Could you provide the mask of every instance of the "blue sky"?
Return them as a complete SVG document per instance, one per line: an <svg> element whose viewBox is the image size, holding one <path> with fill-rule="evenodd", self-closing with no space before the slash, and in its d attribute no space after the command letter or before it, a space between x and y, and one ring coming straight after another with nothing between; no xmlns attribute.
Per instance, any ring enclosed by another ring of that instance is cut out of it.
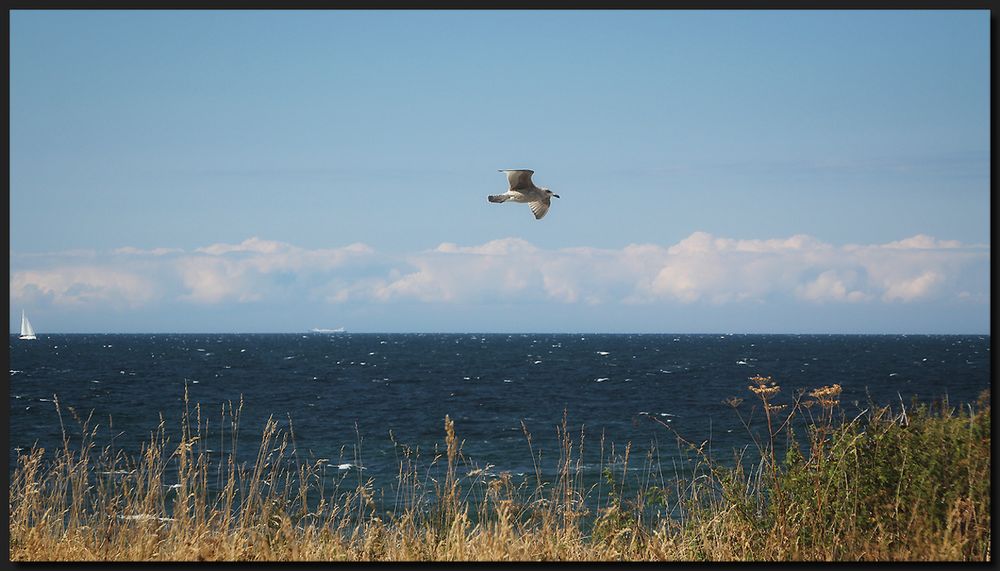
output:
<svg viewBox="0 0 1000 571"><path fill-rule="evenodd" d="M279 332L343 326L353 331L481 331L982 333L989 331L989 11L192 11L13 11L10 20L10 330L16 330L23 307L39 332ZM488 203L484 196L506 190L501 168L533 168L535 182L561 194L544 220L535 221L526 205Z"/></svg>

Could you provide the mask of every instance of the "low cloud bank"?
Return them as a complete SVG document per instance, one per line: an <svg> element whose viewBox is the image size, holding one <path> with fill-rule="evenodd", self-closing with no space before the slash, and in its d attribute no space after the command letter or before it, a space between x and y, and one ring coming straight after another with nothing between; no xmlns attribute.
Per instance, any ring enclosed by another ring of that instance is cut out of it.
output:
<svg viewBox="0 0 1000 571"><path fill-rule="evenodd" d="M43 303L66 307L138 307L165 302L198 305L233 303L285 303L296 300L333 304L350 303L386 304L400 301L436 303L480 303L501 300L506 303L625 304L734 304L795 302L821 304L903 304L952 299L966 303L989 304L989 245L971 245L919 235L884 244L835 246L805 235L773 239L731 239L697 231L674 245L632 244L619 249L584 247L544 249L520 238L504 238L477 245L443 243L433 249L397 256L381 253L362 243L323 249L306 249L282 242L250 238L238 244L212 244L189 251L166 247L144 250L126 245L107 253L11 254L11 304Z"/></svg>

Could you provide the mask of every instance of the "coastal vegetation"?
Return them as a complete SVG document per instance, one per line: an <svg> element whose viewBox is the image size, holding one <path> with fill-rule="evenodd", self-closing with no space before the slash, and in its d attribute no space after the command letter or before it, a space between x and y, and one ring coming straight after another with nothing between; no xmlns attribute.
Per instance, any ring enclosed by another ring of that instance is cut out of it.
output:
<svg viewBox="0 0 1000 571"><path fill-rule="evenodd" d="M990 394L986 390L976 402L870 406L848 416L839 403L840 384L786 396L770 377L752 377L743 398L725 399L747 428L748 446L721 460L662 421L663 430L677 441L683 467L664 468L655 450L633 457L632 447L616 448L599 441L601 463L598 483L585 479L581 450L592 443L561 424L558 455L540 454L525 426L524 434L535 472L520 479L467 458L454 421L444 418L442 445L429 453L397 443L399 470L389 496L377 501L373 481L360 470L329 471L329 459L303 458L295 445L294 424L269 420L263 428L255 463L239 463L233 453L239 444L241 403L228 403L209 443L208 414L186 398L179 441L171 441L162 420L138 455L125 454L112 443L98 448L96 423L54 402L61 421L67 416L78 426L73 437L63 425L63 446L54 452L38 448L20 453L11 477L9 503L10 558L14 561L307 561L516 560L875 561L906 560L991 561L990 482ZM542 470L542 462L556 463L552 470Z"/></svg>

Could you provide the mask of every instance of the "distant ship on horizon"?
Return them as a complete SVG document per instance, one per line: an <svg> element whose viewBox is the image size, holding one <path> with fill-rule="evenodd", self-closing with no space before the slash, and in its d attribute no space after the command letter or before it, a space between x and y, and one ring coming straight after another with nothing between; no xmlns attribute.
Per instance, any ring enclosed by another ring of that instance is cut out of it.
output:
<svg viewBox="0 0 1000 571"><path fill-rule="evenodd" d="M341 333L346 331L344 327L339 327L335 329L318 328L314 328L310 329L311 332L316 333Z"/></svg>

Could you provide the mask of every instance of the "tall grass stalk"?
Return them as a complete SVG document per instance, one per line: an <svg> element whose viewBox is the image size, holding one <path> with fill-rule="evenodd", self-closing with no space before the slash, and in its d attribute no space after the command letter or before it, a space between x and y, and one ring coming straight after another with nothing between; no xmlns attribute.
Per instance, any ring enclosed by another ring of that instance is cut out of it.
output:
<svg viewBox="0 0 1000 571"><path fill-rule="evenodd" d="M583 426L574 438L565 412L557 431L559 449L553 472L543 470L545 458L522 422L534 474L519 481L509 472L493 473L493 465L480 466L466 455L454 420L444 418L444 447L429 456L392 438L399 468L388 497L377 501L373 478L364 476L360 433L353 448L351 475L329 474L330 458L304 459L297 450L291 418L285 428L272 418L264 424L253 464L236 461L242 402L222 406L215 451L208 447L209 419L185 394L179 441L172 443L162 418L137 456L126 456L112 442L98 453L95 442L99 427L68 408L81 436L77 445L68 435L59 398L52 398L62 427L62 447L51 454L38 447L19 455L10 483L10 558L15 561L174 560L281 561L331 560L697 560L730 561L826 560L991 560L990 509L990 399L987 391L976 402L953 407L946 402L898 409L873 405L848 417L839 404L840 385L822 387L779 404L780 387L769 377L755 377L748 388L757 400L728 399L752 440L724 463L654 416L677 443L680 459L671 459L672 473L664 468L658 445L636 459L628 442L622 450L600 438L599 479L585 477ZM765 427L751 423L757 410L763 411Z"/></svg>

